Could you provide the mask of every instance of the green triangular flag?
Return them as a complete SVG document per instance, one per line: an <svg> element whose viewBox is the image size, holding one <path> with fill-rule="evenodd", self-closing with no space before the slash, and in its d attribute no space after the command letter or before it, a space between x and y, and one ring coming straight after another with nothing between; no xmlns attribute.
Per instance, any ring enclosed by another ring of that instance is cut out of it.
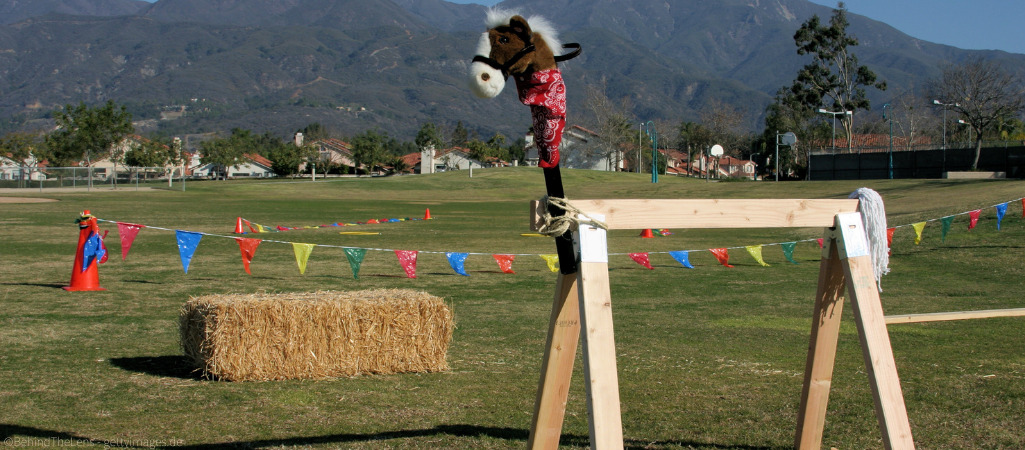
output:
<svg viewBox="0 0 1025 450"><path fill-rule="evenodd" d="M354 279L359 279L358 275L361 265L366 253L366 249L358 248L345 248L345 253L352 270Z"/></svg>
<svg viewBox="0 0 1025 450"><path fill-rule="evenodd" d="M940 219L942 224L941 242L945 242L945 238L950 228L954 218L954 216L948 216Z"/></svg>
<svg viewBox="0 0 1025 450"><path fill-rule="evenodd" d="M780 244L782 248L784 255L788 261L794 264L798 264L793 258L793 253L795 249L796 242L786 242Z"/></svg>

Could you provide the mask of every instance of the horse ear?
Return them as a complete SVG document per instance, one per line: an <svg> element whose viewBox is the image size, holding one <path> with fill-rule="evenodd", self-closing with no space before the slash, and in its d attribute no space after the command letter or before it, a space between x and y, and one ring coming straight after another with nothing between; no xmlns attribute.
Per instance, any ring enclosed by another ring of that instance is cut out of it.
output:
<svg viewBox="0 0 1025 450"><path fill-rule="evenodd" d="M527 22L521 15L515 15L510 18L510 26L517 34L526 35L530 35L531 31L530 27Z"/></svg>

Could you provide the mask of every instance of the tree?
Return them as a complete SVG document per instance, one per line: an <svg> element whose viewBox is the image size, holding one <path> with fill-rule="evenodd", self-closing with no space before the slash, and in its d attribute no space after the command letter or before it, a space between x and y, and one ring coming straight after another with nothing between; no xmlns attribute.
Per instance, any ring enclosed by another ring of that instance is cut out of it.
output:
<svg viewBox="0 0 1025 450"><path fill-rule="evenodd" d="M352 140L352 152L353 160L357 168L361 166L365 167L365 172L369 174L374 171L376 166L385 160L384 143L386 136L377 133L372 130L367 130L362 134L355 136Z"/></svg>
<svg viewBox="0 0 1025 450"><path fill-rule="evenodd" d="M47 136L46 141L49 148L51 163L57 166L69 166L83 160L88 167L94 160L106 156L116 162L122 159L124 149L119 145L125 137L134 132L131 115L123 105L119 107L112 101L108 101L103 107L91 108L81 102L78 106L66 105L63 110L53 111L57 129Z"/></svg>
<svg viewBox="0 0 1025 450"><path fill-rule="evenodd" d="M437 149L443 145L444 141L441 135L440 131L434 123L429 122L424 124L423 124L414 141L417 147L422 151L428 148L432 148Z"/></svg>
<svg viewBox="0 0 1025 450"><path fill-rule="evenodd" d="M299 174L302 165L308 161L310 157L316 155L316 149L306 144L299 146L279 140L276 144L265 149L264 155L273 162L271 168L276 175L294 177ZM321 166L325 174L328 169L325 165Z"/></svg>
<svg viewBox="0 0 1025 450"><path fill-rule="evenodd" d="M597 124L594 131L598 134L598 148L602 155L585 155L589 158L596 156L600 156L608 159L616 168L620 167L620 161L614 159L622 152L626 152L625 159L631 160L636 158L635 151L629 151L635 143L633 128L634 118L629 114L630 108L629 101L625 99L617 104L609 99L606 94L606 83L604 78L598 86L588 86L586 92L587 97L586 106L595 117ZM634 168L641 162L634 161ZM649 163L646 167L651 167Z"/></svg>
<svg viewBox="0 0 1025 450"><path fill-rule="evenodd" d="M255 139L249 130L234 128L229 138L217 138L202 142L200 146L200 163L205 164L211 164L215 165L226 181L228 167L239 167L245 160L245 153L256 146Z"/></svg>
<svg viewBox="0 0 1025 450"><path fill-rule="evenodd" d="M891 120L898 134L905 138L905 150L911 150L917 137L919 137L928 126L935 123L933 116L929 111L926 99L916 94L913 87L900 92L892 101L890 107Z"/></svg>
<svg viewBox="0 0 1025 450"><path fill-rule="evenodd" d="M17 163L22 170L32 167L38 167L39 162L45 159L45 144L42 138L39 134L23 132L11 132L0 138L0 156L4 156ZM22 179L27 176L23 172Z"/></svg>
<svg viewBox="0 0 1025 450"><path fill-rule="evenodd" d="M452 133L451 138L450 145L454 147L457 146L465 146L470 139L469 133L461 121L458 121L455 128Z"/></svg>
<svg viewBox="0 0 1025 450"><path fill-rule="evenodd" d="M858 40L847 34L848 23L844 3L840 2L834 11L828 25L821 24L817 14L803 24L794 35L798 55L811 55L812 62L804 66L785 95L790 98L789 102L803 105L812 111L824 107L833 111L852 111L850 115L840 115L840 121L848 140L850 150L853 133L853 111L870 109L870 103L866 95L865 87L873 87L880 90L886 90L886 81L878 81L875 73L867 67L859 65L857 57L849 48L858 45Z"/></svg>
<svg viewBox="0 0 1025 450"><path fill-rule="evenodd" d="M958 65L949 65L943 69L942 75L931 83L930 89L935 99L961 114L975 133L975 153L971 170L977 170L984 133L989 128L1005 120L1012 118L1025 108L1025 88L1020 80L1002 68L996 62L975 58Z"/></svg>

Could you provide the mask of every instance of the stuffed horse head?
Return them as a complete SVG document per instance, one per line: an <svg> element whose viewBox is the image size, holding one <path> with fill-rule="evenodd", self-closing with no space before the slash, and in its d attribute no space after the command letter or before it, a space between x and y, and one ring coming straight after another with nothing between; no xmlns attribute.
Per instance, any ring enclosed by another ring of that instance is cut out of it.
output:
<svg viewBox="0 0 1025 450"><path fill-rule="evenodd" d="M557 59L552 49L562 49L557 33L547 20L538 16L532 16L529 20L520 15L500 9L493 9L488 11L486 23L489 30L482 34L478 43L477 52L470 69L471 80L470 84L474 93L482 98L491 98L497 96L503 89L508 76L556 68Z"/></svg>
<svg viewBox="0 0 1025 450"><path fill-rule="evenodd" d="M478 44L477 54L471 64L471 87L475 94L483 98L495 97L503 90L507 77L512 75L515 80L520 101L531 108L535 143L539 152L539 167L552 168L558 166L559 156L558 151L565 122L566 90L557 63L575 57L580 51L579 44L560 45L557 35L546 19L534 16L528 20L519 15L496 9L488 11L487 19L488 31L483 33ZM554 55L553 48L575 48L574 52L559 56Z"/></svg>

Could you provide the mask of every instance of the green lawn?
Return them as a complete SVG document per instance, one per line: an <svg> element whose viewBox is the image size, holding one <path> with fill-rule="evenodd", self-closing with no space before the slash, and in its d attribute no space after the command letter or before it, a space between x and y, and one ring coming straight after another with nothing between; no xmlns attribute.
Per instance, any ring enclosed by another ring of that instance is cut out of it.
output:
<svg viewBox="0 0 1025 450"><path fill-rule="evenodd" d="M537 255L555 252L551 239L520 236L528 230L528 202L544 194L543 178L537 169L513 168L402 177L301 182L269 181L189 182L186 191L157 189L52 193L28 190L0 196L52 198L56 203L1 203L0 275L0 432L6 445L55 446L61 443L139 447L492 448L523 448L526 442L556 277ZM797 244L797 266L786 262L778 245L763 248L768 267L761 267L742 249L730 249L732 269L723 268L706 249L820 238L819 229L756 229L752 230L674 230L673 236L641 239L638 231L610 231L610 273L626 445L635 448L787 448L792 446L818 270L819 248L813 241ZM193 374L178 348L178 310L189 297L207 294L371 289L413 287L447 299L458 325L448 354L451 372L305 381L234 383L200 379ZM886 201L890 227L982 209L978 228L967 230L968 215L958 215L944 243L938 222L930 222L919 246L910 227L898 228L882 299L887 314L1025 307L1020 290L1025 283L1025 221L1020 200L1012 202L998 232L993 205L1025 196L1025 181L913 180L788 183L755 182L719 183L664 177L654 186L647 175L565 171L566 192L572 198L843 198L862 185L878 190ZM890 332L915 440L920 448L1024 448L1025 439L1025 317L890 326ZM843 449L879 448L881 439L850 308L846 308L823 445ZM78 233L74 221L84 208L102 219L162 227L141 230L124 262L115 224L102 222L111 259L99 268L103 292L67 292ZM320 228L247 236L264 239L252 263L252 276L243 271L238 245L230 237L238 216L263 225L306 226L384 218L421 218L428 207L434 219L345 228ZM588 429L582 370L578 360L561 443L567 447L587 447ZM206 232L185 275L174 238L174 229ZM417 279L406 279L393 250L420 250ZM353 278L342 246L369 248L358 279ZM317 244L301 276L289 242ZM443 252L468 252L467 277L457 275L449 266ZM501 273L490 254L517 253L512 275ZM690 249L694 270L685 269L663 252ZM651 252L652 271L631 262L628 252ZM340 236L342 230L381 231L375 236Z"/></svg>

